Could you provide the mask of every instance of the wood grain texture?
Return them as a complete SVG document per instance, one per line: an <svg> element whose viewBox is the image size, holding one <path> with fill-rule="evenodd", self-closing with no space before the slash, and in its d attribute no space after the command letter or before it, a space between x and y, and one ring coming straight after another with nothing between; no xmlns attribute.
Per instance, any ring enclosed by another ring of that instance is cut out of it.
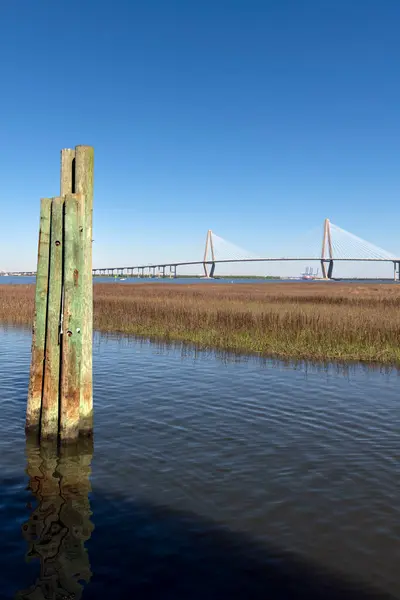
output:
<svg viewBox="0 0 400 600"><path fill-rule="evenodd" d="M62 196L73 193L75 190L75 150L71 149L63 149L61 152L61 162L60 185L60 195Z"/></svg>
<svg viewBox="0 0 400 600"><path fill-rule="evenodd" d="M41 437L57 437L58 433L59 411L60 356L60 325L62 296L63 246L63 213L64 203L63 198L57 197L52 200L51 219L50 252L49 283L48 290L47 324L44 377L42 404Z"/></svg>
<svg viewBox="0 0 400 600"><path fill-rule="evenodd" d="M51 198L44 198L41 200L39 237L35 303L35 309L33 326L32 345L32 353L29 386L27 406L26 423L26 429L39 431L41 412L41 407L43 387L43 375L45 348L46 332L47 307L49 264L51 213Z"/></svg>
<svg viewBox="0 0 400 600"><path fill-rule="evenodd" d="M92 240L93 198L94 156L94 148L89 146L77 146L75 150L75 192L85 196L84 243L83 252L84 256L83 287L84 291L83 298L83 329L82 342L83 346L82 355L81 388L81 422L80 427L81 433L90 435L93 428L92 355L93 321L93 288L92 265Z"/></svg>
<svg viewBox="0 0 400 600"><path fill-rule="evenodd" d="M62 344L61 383L60 412L60 439L66 441L75 439L79 436L80 410L81 367L83 336L82 312L83 298L82 292L84 283L82 275L83 271L84 196L70 194L65 197L64 236L64 310Z"/></svg>

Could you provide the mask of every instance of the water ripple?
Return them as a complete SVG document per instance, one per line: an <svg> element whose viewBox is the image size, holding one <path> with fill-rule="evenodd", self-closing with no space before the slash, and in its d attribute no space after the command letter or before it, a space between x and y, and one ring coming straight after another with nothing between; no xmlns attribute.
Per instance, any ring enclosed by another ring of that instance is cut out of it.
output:
<svg viewBox="0 0 400 600"><path fill-rule="evenodd" d="M166 507L178 513L189 513L265 544L275 544L312 562L367 583L373 583L400 599L400 578L398 571L400 532L398 435L400 430L397 374L353 368L345 375L333 371L292 368L273 362L251 360L220 361L209 353L191 352L97 335L94 346L95 449L92 479L94 495L108 500L107 508L94 500L94 522L99 531L96 544L102 544L102 525L123 521L135 502L136 519L140 521L140 506ZM0 331L0 371L2 417L0 426L3 478L0 517L4 539L23 521L24 447L23 426L30 357L30 336L22 331ZM13 541L10 551L23 553L23 546ZM118 565L109 564L111 574Z"/></svg>

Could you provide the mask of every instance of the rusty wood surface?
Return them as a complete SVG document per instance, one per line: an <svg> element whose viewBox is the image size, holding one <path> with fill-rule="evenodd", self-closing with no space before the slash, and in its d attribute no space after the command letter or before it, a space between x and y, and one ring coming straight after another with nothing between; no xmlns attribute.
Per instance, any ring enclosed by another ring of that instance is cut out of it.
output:
<svg viewBox="0 0 400 600"><path fill-rule="evenodd" d="M58 436L59 410L60 357L60 323L62 294L63 244L63 214L64 200L60 197L55 197L52 202L51 221L50 250L49 285L48 294L47 323L43 394L42 403L41 436L45 438Z"/></svg>
<svg viewBox="0 0 400 600"><path fill-rule="evenodd" d="M41 412L41 408L43 385L43 375L46 329L49 264L49 251L51 216L51 198L43 198L41 201L37 268L34 323L33 322L32 352L28 398L26 420L26 430L39 430Z"/></svg>
<svg viewBox="0 0 400 600"><path fill-rule="evenodd" d="M92 433L93 425L92 360L93 318L93 288L92 265L92 231L93 209L93 186L94 164L94 149L89 146L77 146L75 150L75 190L77 194L83 194L85 198L84 243L84 257L83 286L83 318L82 353L81 388L81 422L80 427L81 433L89 435Z"/></svg>
<svg viewBox="0 0 400 600"><path fill-rule="evenodd" d="M60 416L60 440L69 441L76 439L79 435L80 415L81 361L81 356L83 340L82 307L83 274L84 218L84 196L71 194L66 196L65 201L64 234L64 292L61 379Z"/></svg>

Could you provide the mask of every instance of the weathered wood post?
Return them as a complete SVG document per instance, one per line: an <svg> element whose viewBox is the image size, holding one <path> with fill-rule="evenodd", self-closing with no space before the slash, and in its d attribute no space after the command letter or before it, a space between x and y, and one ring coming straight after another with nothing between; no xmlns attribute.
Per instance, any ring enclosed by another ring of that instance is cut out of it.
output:
<svg viewBox="0 0 400 600"><path fill-rule="evenodd" d="M63 321L62 344L60 418L60 435L61 439L77 438L80 430L80 404L82 383L81 379L82 375L81 371L83 350L83 298L84 282L83 273L84 251L84 197L68 193L65 199L64 276Z"/></svg>
<svg viewBox="0 0 400 600"><path fill-rule="evenodd" d="M85 199L84 206L84 227L83 250L84 259L82 275L83 296L82 311L82 356L81 379L80 412L80 431L89 435L93 427L92 367L93 305L92 260L92 236L93 202L94 158L94 148L81 145L75 148L75 192L84 195Z"/></svg>
<svg viewBox="0 0 400 600"><path fill-rule="evenodd" d="M61 196L41 201L40 229L32 349L32 358L26 422L27 431L36 431L42 439L58 438L62 441L74 440L80 435L91 435L93 426L92 375L92 324L93 320L92 253L93 169L93 148L86 146L78 146L74 149L64 149L61 154Z"/></svg>
<svg viewBox="0 0 400 600"><path fill-rule="evenodd" d="M57 197L52 200L51 215L50 252L47 315L46 350L44 364L44 373L42 403L41 432L44 437L56 437L58 432L59 410L60 360L59 328L61 311L63 260L63 197Z"/></svg>
<svg viewBox="0 0 400 600"><path fill-rule="evenodd" d="M51 198L43 198L41 202L37 268L35 302L35 309L32 339L32 354L29 387L27 408L26 425L27 429L39 432L41 414L41 410L43 387L43 372L46 334L48 291L49 258L50 244L51 202Z"/></svg>

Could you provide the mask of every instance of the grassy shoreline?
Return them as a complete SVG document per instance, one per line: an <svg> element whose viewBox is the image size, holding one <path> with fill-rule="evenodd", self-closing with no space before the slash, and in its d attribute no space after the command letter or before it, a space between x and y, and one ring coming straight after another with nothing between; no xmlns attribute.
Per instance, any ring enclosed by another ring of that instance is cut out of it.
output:
<svg viewBox="0 0 400 600"><path fill-rule="evenodd" d="M166 283L142 284L94 284L94 328L102 332L131 334L160 340L192 343L199 347L246 354L255 354L285 359L361 362L400 366L400 285L323 283L242 284L238 285L204 283L175 285ZM0 285L0 324L32 324L33 315L34 285Z"/></svg>

